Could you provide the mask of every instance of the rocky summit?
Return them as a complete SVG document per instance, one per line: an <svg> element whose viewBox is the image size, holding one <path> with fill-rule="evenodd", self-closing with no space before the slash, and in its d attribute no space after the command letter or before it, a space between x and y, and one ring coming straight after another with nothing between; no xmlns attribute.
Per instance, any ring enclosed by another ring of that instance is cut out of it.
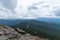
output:
<svg viewBox="0 0 60 40"><path fill-rule="evenodd" d="M48 40L50 39L46 39L35 36L29 35L31 34L27 33L24 31L18 28L15 29L5 25L0 24L0 40Z"/></svg>

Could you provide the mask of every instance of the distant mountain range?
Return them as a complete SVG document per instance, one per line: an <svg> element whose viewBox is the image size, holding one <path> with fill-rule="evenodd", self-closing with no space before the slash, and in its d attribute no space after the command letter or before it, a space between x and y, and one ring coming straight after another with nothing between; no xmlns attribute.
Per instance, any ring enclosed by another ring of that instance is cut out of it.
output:
<svg viewBox="0 0 60 40"><path fill-rule="evenodd" d="M48 22L46 23L51 23L55 24L60 25L60 18L38 18L35 20L39 21Z"/></svg>
<svg viewBox="0 0 60 40"><path fill-rule="evenodd" d="M33 35L42 36L40 37L50 38L51 40L60 40L60 25L55 24L51 23L44 22L40 21L32 20L27 20L23 21L13 26L16 28L18 28L22 29L27 32ZM56 38L57 38L58 39L56 39Z"/></svg>
<svg viewBox="0 0 60 40"><path fill-rule="evenodd" d="M10 26L16 29L17 28L19 28L27 32L28 33L32 34L30 35L35 35L47 38L50 38L52 40L57 40L58 39L59 40L60 40L60 23L59 25L60 21L59 22L60 19L56 18L57 19L51 19L53 18L49 19L45 18L46 19L42 18L37 18L39 19L14 19L8 20L2 19L0 20L0 24L2 24ZM55 38L56 38L56 39L55 39Z"/></svg>
<svg viewBox="0 0 60 40"><path fill-rule="evenodd" d="M28 19L0 19L0 23L3 24L10 26L17 24L26 20L30 20ZM55 24L60 25L60 18L38 18L34 20L45 22L50 23L51 23Z"/></svg>
<svg viewBox="0 0 60 40"><path fill-rule="evenodd" d="M23 19L7 19L9 20L5 19L0 19L0 24L4 24L10 26L17 24L23 21Z"/></svg>

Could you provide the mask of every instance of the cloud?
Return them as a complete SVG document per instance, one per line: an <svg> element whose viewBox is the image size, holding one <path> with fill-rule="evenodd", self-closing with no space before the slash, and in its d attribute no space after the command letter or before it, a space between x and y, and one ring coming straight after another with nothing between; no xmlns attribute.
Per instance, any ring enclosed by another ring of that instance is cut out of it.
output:
<svg viewBox="0 0 60 40"><path fill-rule="evenodd" d="M60 16L60 7L58 8L54 11L54 12L56 16Z"/></svg>
<svg viewBox="0 0 60 40"><path fill-rule="evenodd" d="M0 5L0 19L9 19L14 18L13 14L14 15L8 8L7 10L1 2Z"/></svg>
<svg viewBox="0 0 60 40"><path fill-rule="evenodd" d="M6 1L0 0L0 19L14 19L12 18L17 19L21 19L19 18L26 19L24 18L28 19L39 18L54 18L59 17L60 13L59 12L59 8L57 7L60 7L60 0L4 0Z"/></svg>
<svg viewBox="0 0 60 40"><path fill-rule="evenodd" d="M54 7L57 7L57 9L60 4L59 0L54 0L56 1L52 0L41 0L43 1L40 0L36 1L38 0L33 1L35 0L27 0L29 1L25 0L18 0L17 4L18 4L17 8L15 9L17 9L17 13L23 17L23 18L28 17L28 18L31 17L32 18L33 17L37 18L38 17L48 17L46 18L53 17L57 17L54 12L54 11L56 8ZM28 16L27 17L27 15L28 15Z"/></svg>

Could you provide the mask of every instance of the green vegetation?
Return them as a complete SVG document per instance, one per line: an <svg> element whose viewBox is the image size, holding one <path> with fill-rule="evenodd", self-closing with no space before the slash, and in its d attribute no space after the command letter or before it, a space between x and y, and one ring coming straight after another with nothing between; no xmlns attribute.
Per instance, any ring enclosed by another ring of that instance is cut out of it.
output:
<svg viewBox="0 0 60 40"><path fill-rule="evenodd" d="M58 27L60 27L60 25L53 24L44 22L42 22L34 20L27 20L25 21L24 21L16 25L14 25L14 26L19 28L27 32L28 33L30 33L32 35L39 36L45 38L49 38L51 40L60 40L60 31ZM28 26L28 27L27 28L27 26Z"/></svg>

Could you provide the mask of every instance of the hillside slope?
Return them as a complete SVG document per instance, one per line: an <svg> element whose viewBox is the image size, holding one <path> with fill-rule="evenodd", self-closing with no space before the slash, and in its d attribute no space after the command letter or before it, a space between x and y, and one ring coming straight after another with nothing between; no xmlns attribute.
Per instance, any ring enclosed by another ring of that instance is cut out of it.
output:
<svg viewBox="0 0 60 40"><path fill-rule="evenodd" d="M27 33L24 31L18 28L15 30L15 29L5 25L1 24L0 25L0 40L47 40L49 39L42 38L35 36L31 35L28 33ZM19 34L19 32L20 32L20 33ZM25 34L22 34L23 33Z"/></svg>
<svg viewBox="0 0 60 40"><path fill-rule="evenodd" d="M17 28L18 28L22 29L27 32L33 35L35 35L46 38L50 38L52 40L60 40L60 27L59 29L60 25L53 24L44 22L33 20L26 20L16 25L13 25Z"/></svg>

